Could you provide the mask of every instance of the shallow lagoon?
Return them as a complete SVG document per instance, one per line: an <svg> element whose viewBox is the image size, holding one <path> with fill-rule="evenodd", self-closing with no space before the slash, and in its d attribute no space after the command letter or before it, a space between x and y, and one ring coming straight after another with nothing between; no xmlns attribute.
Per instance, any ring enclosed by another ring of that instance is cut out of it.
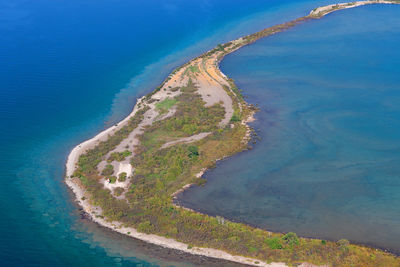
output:
<svg viewBox="0 0 400 267"><path fill-rule="evenodd" d="M216 214L274 231L294 231L300 235L335 240L346 238L355 242L381 247L400 253L400 51L397 47L400 42L400 6L364 6L331 14L321 20L307 23L280 34L267 38L227 56L221 64L222 71L234 79L247 97L248 102L258 104L261 110L256 116L257 120L253 125L261 139L252 149L219 163L216 168L204 175L208 182L203 188L195 187L182 194L180 202L189 207L211 214Z"/></svg>

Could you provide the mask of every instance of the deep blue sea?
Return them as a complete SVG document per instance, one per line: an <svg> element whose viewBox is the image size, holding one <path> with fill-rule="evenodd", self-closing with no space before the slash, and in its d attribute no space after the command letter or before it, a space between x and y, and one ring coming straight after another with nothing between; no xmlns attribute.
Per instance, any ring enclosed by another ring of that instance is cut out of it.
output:
<svg viewBox="0 0 400 267"><path fill-rule="evenodd" d="M282 232L293 231L303 236L336 240L344 238L360 243L385 248L400 253L400 49L400 6L381 6L362 7L330 14L321 20L309 22L285 32L264 39L227 56L221 64L222 71L234 79L247 97L248 102L259 105L260 109L256 116L257 121L252 124L261 138L251 150L217 164L217 168L205 174L208 182L205 186L186 191L180 201L185 205L210 214L216 214L271 230Z"/></svg>
<svg viewBox="0 0 400 267"><path fill-rule="evenodd" d="M222 263L166 250L116 234L82 218L79 208L74 202L72 194L63 182L65 160L70 150L77 144L125 117L134 105L136 98L154 89L174 68L218 44L306 14L315 7L335 1L287 0L251 1L239 0L200 1L170 0L132 1L128 0L0 0L0 180L0 266L189 266L193 265L218 266ZM399 240L400 203L399 186L399 85L399 7L368 7L339 13L261 41L230 56L222 64L223 70L236 79L251 103L259 103L261 110L254 125L262 139L252 150L224 162L206 175L210 182L203 188L192 190L186 202L211 213L215 212L272 230L283 231L291 230L307 236L319 236L334 239L338 236L395 249L395 239Z"/></svg>

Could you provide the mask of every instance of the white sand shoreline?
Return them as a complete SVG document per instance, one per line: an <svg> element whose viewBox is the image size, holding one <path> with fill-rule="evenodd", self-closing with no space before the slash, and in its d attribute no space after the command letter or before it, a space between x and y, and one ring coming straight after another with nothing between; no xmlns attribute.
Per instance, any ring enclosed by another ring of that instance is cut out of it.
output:
<svg viewBox="0 0 400 267"><path fill-rule="evenodd" d="M333 4L321 7L319 7L315 9L310 12L310 16L318 16L322 17L339 10L347 9L362 6L372 4L400 4L391 1L385 0L367 0L365 1L349 2Z"/></svg>
<svg viewBox="0 0 400 267"><path fill-rule="evenodd" d="M80 155L90 149L96 146L98 142L106 140L109 134L119 129L127 123L129 119L133 117L138 110L138 106L142 101L144 97L139 98L132 112L127 117L117 124L101 132L94 137L85 141L73 148L68 157L66 164L66 183L71 189L75 195L78 203L94 222L122 234L130 236L143 241L167 248L179 250L187 253L225 260L255 266L264 266L275 267L288 266L283 262L267 263L256 259L232 255L224 251L210 248L203 248L197 247L189 248L187 244L177 241L173 239L151 234L140 233L135 228L122 226L120 222L109 222L95 214L100 214L101 209L93 206L88 202L90 198L87 193L80 184L79 178L71 178ZM317 8L310 12L310 16L323 16L334 11L347 8L355 7L368 4L396 4L389 1L361 1L355 2L350 5L346 4L339 4L341 8L332 10L333 5ZM219 69L219 61L215 68L225 77L226 77ZM312 264L304 263L299 266L313 266ZM246 124L252 119L251 118L242 122ZM182 188L183 191L190 186Z"/></svg>

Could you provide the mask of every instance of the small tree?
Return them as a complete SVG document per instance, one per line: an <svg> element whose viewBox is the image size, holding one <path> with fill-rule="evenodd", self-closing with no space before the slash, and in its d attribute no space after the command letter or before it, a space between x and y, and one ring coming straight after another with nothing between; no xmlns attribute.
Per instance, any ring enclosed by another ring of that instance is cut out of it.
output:
<svg viewBox="0 0 400 267"><path fill-rule="evenodd" d="M291 246L298 245L299 243L299 239L297 235L298 234L292 233L294 232L290 232L286 234L282 237L282 240L287 244Z"/></svg>
<svg viewBox="0 0 400 267"><path fill-rule="evenodd" d="M189 153L189 155L187 155L191 158L194 157L199 156L198 147L196 146L190 146L188 147Z"/></svg>
<svg viewBox="0 0 400 267"><path fill-rule="evenodd" d="M118 181L120 182L124 182L126 180L127 174L126 172L123 172L119 174Z"/></svg>
<svg viewBox="0 0 400 267"><path fill-rule="evenodd" d="M232 122L236 122L240 121L240 117L238 115L234 114L231 118L230 122L231 121Z"/></svg>

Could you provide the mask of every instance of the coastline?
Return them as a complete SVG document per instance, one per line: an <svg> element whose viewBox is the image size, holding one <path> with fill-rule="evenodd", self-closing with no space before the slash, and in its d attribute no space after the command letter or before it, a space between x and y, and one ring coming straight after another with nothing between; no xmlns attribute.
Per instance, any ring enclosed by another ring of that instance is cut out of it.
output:
<svg viewBox="0 0 400 267"><path fill-rule="evenodd" d="M147 234L139 232L134 228L130 227L125 227L117 222L109 222L99 217L93 216L93 211L98 211L89 202L86 197L85 191L80 187L78 182L69 180L67 180L66 183L76 196L78 204L82 207L85 212L90 216L91 220L102 226L117 232L140 240L146 242L161 246L165 248L179 250L193 255L204 256L224 260L230 261L253 266L278 267L288 266L284 263L273 263L269 264L256 259L249 258L230 254L221 250L197 247L189 248L187 244L177 241L173 239L151 234ZM310 266L314 265L304 264L303 267Z"/></svg>
<svg viewBox="0 0 400 267"><path fill-rule="evenodd" d="M397 3L391 1L385 0L368 0L364 1L360 1L348 3L343 3L333 4L321 7L319 7L311 11L310 14L312 16L317 16L322 17L327 15L338 10L340 10L352 8L366 5L371 4L395 4Z"/></svg>
<svg viewBox="0 0 400 267"><path fill-rule="evenodd" d="M110 222L103 218L97 215L101 210L90 203L90 197L78 178L72 178L79 156L96 146L99 142L104 141L108 138L110 134L119 130L136 114L145 97L139 98L130 114L117 124L101 132L94 137L85 141L73 148L68 157L66 164L66 183L76 196L76 201L90 217L95 222L114 231L121 233L146 242L161 246L166 248L179 250L187 253L225 260L255 266L268 266L273 267L288 266L282 262L267 263L253 258L240 256L236 256L221 250L210 248L193 247L189 248L188 244L174 240L174 239L152 234L146 234L138 231L134 228L125 226L118 222ZM400 2L384 1L363 1L326 6L317 8L310 12L305 18L310 19L320 18L328 14L339 10L351 8L369 4L397 4ZM248 142L250 131L250 127L247 123L254 120L253 114L240 121L247 127L247 132L244 138L244 142ZM256 38L229 51L231 53L242 47L270 34ZM224 55L216 61L215 68L222 76L228 78L219 70L219 63ZM189 188L190 184L188 184L172 195L173 196L184 191L185 189ZM197 59L197 57L177 69L177 72L181 71L184 67ZM303 263L298 266L315 266L308 263ZM198 176L199 179L206 169L202 169ZM167 79L162 85L163 85L169 80ZM179 208L187 209L184 206ZM237 40L244 40L240 38Z"/></svg>

